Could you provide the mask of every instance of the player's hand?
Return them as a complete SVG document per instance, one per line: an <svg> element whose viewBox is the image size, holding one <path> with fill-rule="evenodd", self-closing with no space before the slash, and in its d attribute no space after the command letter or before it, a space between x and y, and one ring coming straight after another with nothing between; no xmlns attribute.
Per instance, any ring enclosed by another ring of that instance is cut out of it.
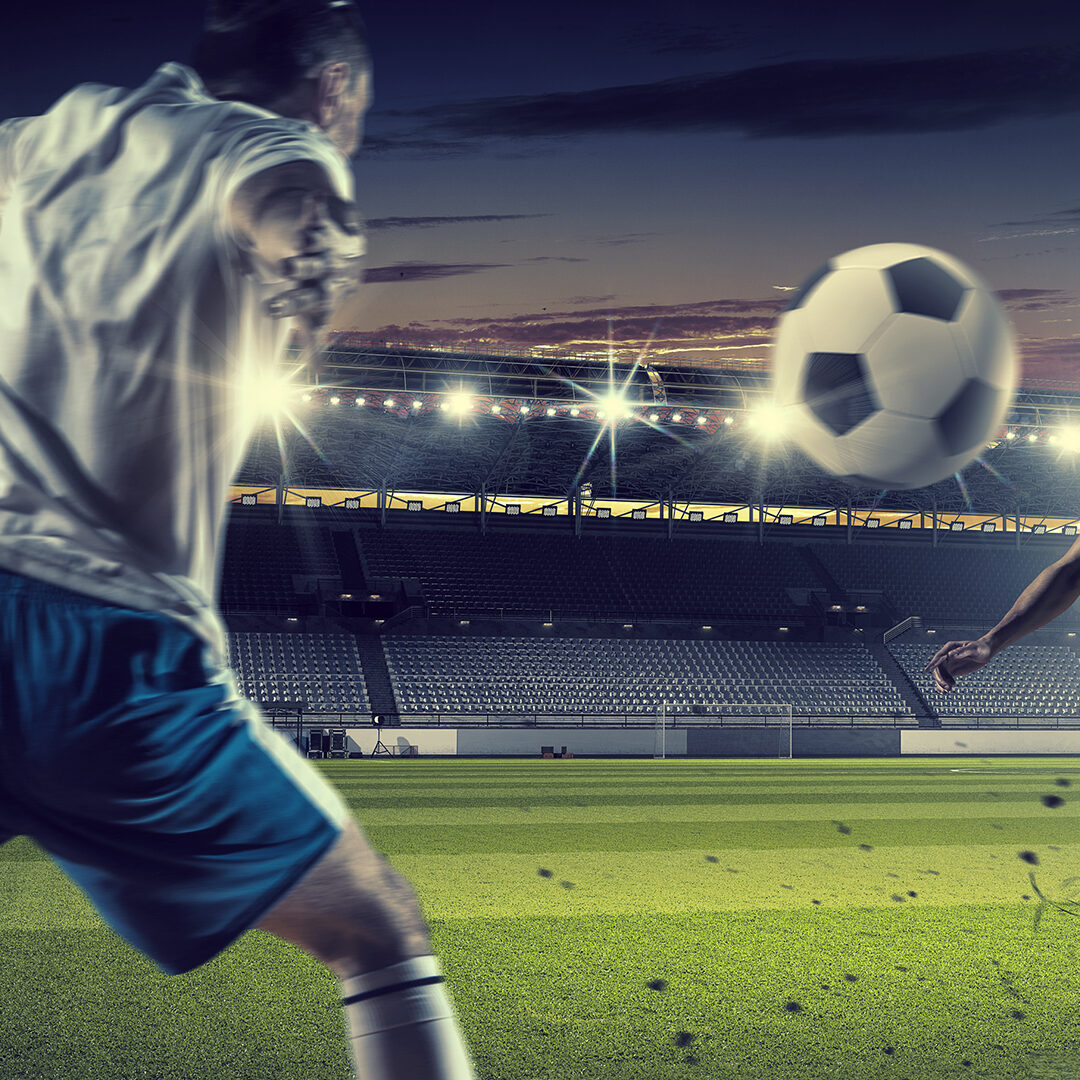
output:
<svg viewBox="0 0 1080 1080"><path fill-rule="evenodd" d="M321 199L322 204L305 217L307 226L297 235L295 251L279 259L276 268L282 278L282 288L265 302L265 311L274 318L296 318L303 335L313 339L323 327L340 302L359 285L363 240L355 209L337 198Z"/></svg>
<svg viewBox="0 0 1080 1080"><path fill-rule="evenodd" d="M983 638L969 641L951 641L942 646L926 666L924 670L932 673L937 690L942 693L948 693L953 687L957 678L970 673L984 666L993 657L991 647Z"/></svg>

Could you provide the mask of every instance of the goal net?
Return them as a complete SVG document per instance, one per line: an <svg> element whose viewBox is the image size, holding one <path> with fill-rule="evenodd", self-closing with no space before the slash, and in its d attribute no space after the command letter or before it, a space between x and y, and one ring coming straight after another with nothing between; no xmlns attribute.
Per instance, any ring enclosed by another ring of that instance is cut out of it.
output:
<svg viewBox="0 0 1080 1080"><path fill-rule="evenodd" d="M793 709L791 704L763 703L717 703L711 702L695 703L663 701L657 709L654 758L661 759L666 757L667 732L669 728L754 726L775 729L777 737L777 757L793 758Z"/></svg>

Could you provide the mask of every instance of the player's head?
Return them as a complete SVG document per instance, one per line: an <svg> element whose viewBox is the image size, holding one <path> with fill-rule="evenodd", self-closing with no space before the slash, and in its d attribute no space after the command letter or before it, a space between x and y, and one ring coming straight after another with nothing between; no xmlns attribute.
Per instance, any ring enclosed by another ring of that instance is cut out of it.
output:
<svg viewBox="0 0 1080 1080"><path fill-rule="evenodd" d="M351 155L360 141L361 121L370 99L371 66L363 24L352 0L210 0L203 32L195 48L193 63L211 93L220 99L244 101L287 116L309 120L319 125L343 152Z"/></svg>

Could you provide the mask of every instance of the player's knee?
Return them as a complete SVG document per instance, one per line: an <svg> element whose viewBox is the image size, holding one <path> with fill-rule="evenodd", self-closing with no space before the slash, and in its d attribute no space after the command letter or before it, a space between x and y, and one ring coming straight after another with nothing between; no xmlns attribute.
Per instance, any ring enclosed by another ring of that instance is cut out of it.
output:
<svg viewBox="0 0 1080 1080"><path fill-rule="evenodd" d="M331 852L259 925L310 952L344 978L430 952L430 940L417 896L410 883L370 846L360 830L350 823Z"/></svg>

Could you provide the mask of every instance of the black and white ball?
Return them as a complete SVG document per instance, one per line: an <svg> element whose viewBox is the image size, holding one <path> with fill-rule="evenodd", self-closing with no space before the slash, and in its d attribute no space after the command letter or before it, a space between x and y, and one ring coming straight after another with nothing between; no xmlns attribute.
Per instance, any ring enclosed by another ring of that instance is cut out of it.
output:
<svg viewBox="0 0 1080 1080"><path fill-rule="evenodd" d="M970 463L1000 427L1015 391L1017 366L1013 334L1005 312L990 288L959 260L940 251L913 244L887 243L862 247L833 258L804 282L780 318L775 347L773 380L775 400L789 415L789 431L796 444L822 468L855 484L891 489L921 488L958 472Z"/></svg>

